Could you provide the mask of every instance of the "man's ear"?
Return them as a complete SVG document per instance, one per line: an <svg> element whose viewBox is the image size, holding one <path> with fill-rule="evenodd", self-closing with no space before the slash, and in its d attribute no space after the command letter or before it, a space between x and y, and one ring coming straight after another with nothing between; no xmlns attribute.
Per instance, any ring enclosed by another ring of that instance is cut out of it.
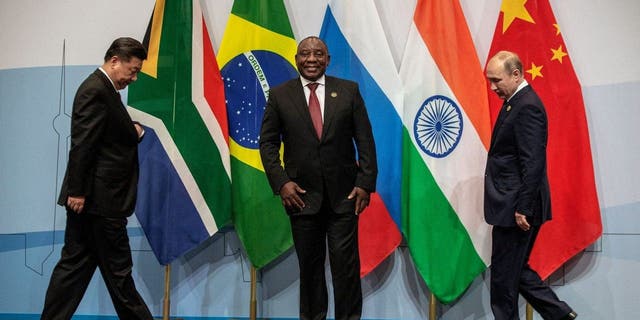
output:
<svg viewBox="0 0 640 320"><path fill-rule="evenodd" d="M513 75L520 78L522 77L522 75L519 69L518 70L517 68L513 70Z"/></svg>
<svg viewBox="0 0 640 320"><path fill-rule="evenodd" d="M114 63L122 62L122 58L121 60L118 56L113 56L112 58L111 56L110 62L116 64Z"/></svg>

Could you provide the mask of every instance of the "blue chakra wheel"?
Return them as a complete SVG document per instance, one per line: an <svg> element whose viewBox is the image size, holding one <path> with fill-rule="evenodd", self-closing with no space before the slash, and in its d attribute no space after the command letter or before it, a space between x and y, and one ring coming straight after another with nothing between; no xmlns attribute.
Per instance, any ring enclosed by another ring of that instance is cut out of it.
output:
<svg viewBox="0 0 640 320"><path fill-rule="evenodd" d="M434 158L442 158L447 156L455 149L461 138L463 127L462 114L459 108L453 100L445 96L439 95L434 95L425 100L417 112L414 123L414 136L422 151Z"/></svg>

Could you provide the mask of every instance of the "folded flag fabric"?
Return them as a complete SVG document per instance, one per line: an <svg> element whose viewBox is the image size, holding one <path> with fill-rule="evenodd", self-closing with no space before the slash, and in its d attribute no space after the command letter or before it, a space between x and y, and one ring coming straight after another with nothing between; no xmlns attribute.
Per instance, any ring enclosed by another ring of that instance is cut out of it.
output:
<svg viewBox="0 0 640 320"><path fill-rule="evenodd" d="M474 279L487 268L491 255L490 228L483 219L483 192L484 170L490 136L488 102L485 79L459 1L434 1L418 0L400 68L405 94L402 120L404 125L402 179L402 228L417 269L436 298L444 303L452 302L460 296Z"/></svg>
<svg viewBox="0 0 640 320"><path fill-rule="evenodd" d="M400 218L400 192L402 125L399 111L402 107L401 82L374 3L365 0L355 1L331 1L326 11L320 34L320 38L327 44L331 58L327 74L351 80L358 83L370 118L377 150L378 168L377 192L372 194L369 207L359 216L359 248L361 267L361 276L368 274L396 249L402 240L398 225ZM358 19L354 19L349 13L358 11Z"/></svg>
<svg viewBox="0 0 640 320"><path fill-rule="evenodd" d="M549 133L547 151L547 169L551 193L552 220L542 226L530 257L530 265L544 279L577 253L583 250L597 239L603 233L600 210L595 182L589 134L580 83L574 71L567 47L563 40L560 27L555 18L548 0L513 1L505 0L502 4L489 54L489 58L502 49L516 52L523 62L524 76L538 94L545 105L549 126ZM495 95L491 93L491 111L494 122L502 102Z"/></svg>
<svg viewBox="0 0 640 320"><path fill-rule="evenodd" d="M233 5L217 56L225 86L229 124L232 180L232 215L235 228L247 254L253 266L260 268L272 261L290 248L293 244L288 216L284 211L279 197L275 196L269 185L261 163L258 147L259 134L269 89L298 75L295 66L294 57L297 47L284 4L281 0L265 1L236 0Z"/></svg>
<svg viewBox="0 0 640 320"><path fill-rule="evenodd" d="M134 120L140 121L145 127L146 134L139 147L140 178L136 215L159 262L164 266L207 239L221 228L231 223L231 188L227 120L223 86L203 15L198 1L157 0L145 39L149 54L137 81L128 86L128 110Z"/></svg>

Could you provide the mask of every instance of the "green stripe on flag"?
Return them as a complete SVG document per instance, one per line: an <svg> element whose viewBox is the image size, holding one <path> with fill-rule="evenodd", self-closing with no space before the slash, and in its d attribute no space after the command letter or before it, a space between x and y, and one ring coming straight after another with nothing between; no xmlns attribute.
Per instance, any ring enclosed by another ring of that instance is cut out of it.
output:
<svg viewBox="0 0 640 320"><path fill-rule="evenodd" d="M232 193L234 216L234 221L239 238L241 239L252 262L257 267L262 267L286 251L292 244L289 221L283 210L279 197L273 195L263 172L255 169L232 157L231 166L232 164L233 193Z"/></svg>
<svg viewBox="0 0 640 320"><path fill-rule="evenodd" d="M403 224L412 256L419 271L432 293L443 303L449 303L457 299L480 273L485 270L488 263L491 249L490 228L483 219L483 184L486 149L483 143L484 132L482 124L486 97L482 99L483 86L468 86L469 83L482 84L483 80L478 61L458 1L439 1L417 0L413 24L409 31L407 45L400 69L405 91L403 122L406 130L403 139ZM448 37L442 37L441 29L432 26L435 21L453 31ZM453 47L459 54L449 55Z"/></svg>
<svg viewBox="0 0 640 320"><path fill-rule="evenodd" d="M235 0L233 6L231 14L235 15L271 31L293 39L294 37L287 13L283 1L271 0Z"/></svg>
<svg viewBox="0 0 640 320"><path fill-rule="evenodd" d="M485 270L486 266L476 251L470 237L455 211L441 190L412 141L405 127L403 138L402 227L411 253L417 268L432 292L442 303L450 303L461 295L475 278ZM429 244L426 248L423 244Z"/></svg>
<svg viewBox="0 0 640 320"><path fill-rule="evenodd" d="M263 103L266 88L257 85L239 93L227 87L228 112L231 112L231 101L238 98L245 103L247 110L254 108L244 116L249 118L237 120L242 124L230 123L230 140L232 184L232 213L234 225L240 239L253 266L260 268L271 262L291 247L293 243L291 233L289 219L284 210L279 197L274 195L263 171L257 146L244 146L238 141L234 140L232 126L243 126L236 129L257 134L250 139L256 139L261 125L261 119L250 118L258 113L262 114ZM218 63L223 69L235 67L227 64L234 59L250 51L264 51L273 53L289 63L293 69L294 57L297 48L284 4L281 0L258 1L236 0L229 18L217 57ZM265 64L269 64L269 59L259 61L261 72L268 69ZM279 83L262 82L272 87ZM234 79L229 79L229 86L233 86ZM267 80L270 74L265 74Z"/></svg>
<svg viewBox="0 0 640 320"><path fill-rule="evenodd" d="M192 94L192 16L191 1L168 1L165 5L165 9L160 42L157 72L157 79L140 72L137 81L131 84L128 93L128 104L139 110L160 119L163 122L197 184L198 188L214 217L216 224L219 228L231 222L231 205L226 191L230 189L231 182L225 170L219 150L194 104ZM170 158L172 150L167 150Z"/></svg>

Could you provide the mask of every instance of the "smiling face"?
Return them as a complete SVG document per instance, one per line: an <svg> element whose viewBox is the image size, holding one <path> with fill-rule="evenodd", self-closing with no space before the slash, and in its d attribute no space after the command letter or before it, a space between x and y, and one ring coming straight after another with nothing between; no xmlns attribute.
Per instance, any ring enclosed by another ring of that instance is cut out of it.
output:
<svg viewBox="0 0 640 320"><path fill-rule="evenodd" d="M329 63L330 59L326 45L319 38L313 37L309 37L300 42L295 58L297 68L302 77L308 80L313 81L317 80L324 74Z"/></svg>
<svg viewBox="0 0 640 320"><path fill-rule="evenodd" d="M142 60L136 57L131 57L128 62L122 59L117 56L114 56L105 63L106 65L105 71L107 71L117 90L121 90L127 87L131 83L137 80L137 73L141 70L142 64Z"/></svg>

